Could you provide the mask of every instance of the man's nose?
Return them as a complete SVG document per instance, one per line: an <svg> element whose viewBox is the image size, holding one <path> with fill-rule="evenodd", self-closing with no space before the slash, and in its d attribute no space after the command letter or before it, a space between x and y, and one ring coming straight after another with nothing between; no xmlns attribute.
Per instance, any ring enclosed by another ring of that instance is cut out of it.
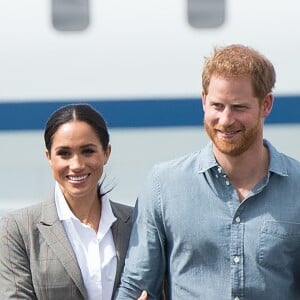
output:
<svg viewBox="0 0 300 300"><path fill-rule="evenodd" d="M223 111L220 114L219 120L219 124L223 126L227 126L231 125L234 121L234 115L232 111L229 107L225 107Z"/></svg>

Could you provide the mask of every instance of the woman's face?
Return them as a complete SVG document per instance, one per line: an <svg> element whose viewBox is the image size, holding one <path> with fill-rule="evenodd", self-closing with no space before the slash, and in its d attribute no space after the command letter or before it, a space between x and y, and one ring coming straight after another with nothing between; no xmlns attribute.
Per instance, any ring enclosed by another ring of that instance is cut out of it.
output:
<svg viewBox="0 0 300 300"><path fill-rule="evenodd" d="M111 151L110 144L105 152L93 128L88 123L81 121L71 121L60 126L52 138L52 145L50 154L46 149L46 154L50 165L52 169L54 178L58 183L67 201L69 202L75 199L82 199L94 197L97 195L97 185L99 180L103 173L103 169L108 160Z"/></svg>

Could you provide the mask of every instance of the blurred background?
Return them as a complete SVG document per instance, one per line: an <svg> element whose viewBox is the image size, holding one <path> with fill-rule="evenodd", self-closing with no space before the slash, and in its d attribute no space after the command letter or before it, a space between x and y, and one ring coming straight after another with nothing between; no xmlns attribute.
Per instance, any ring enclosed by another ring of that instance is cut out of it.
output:
<svg viewBox="0 0 300 300"><path fill-rule="evenodd" d="M300 35L296 33L300 25L299 13L300 3L294 0L124 0L0 0L0 206L0 213L52 197L54 184L51 172L44 154L43 129L48 116L60 106L68 103L83 102L92 104L106 119L111 134L112 154L106 169L107 185L114 188L110 194L112 200L129 204L134 204L139 191L151 167L158 162L171 159L192 151L197 151L207 143L208 139L202 127L203 112L200 101L201 85L201 71L204 57L211 54L213 47L236 43L240 43L256 48L273 62L277 73L273 113L266 119L265 136L283 152L300 160L300 85L298 73L300 66Z"/></svg>

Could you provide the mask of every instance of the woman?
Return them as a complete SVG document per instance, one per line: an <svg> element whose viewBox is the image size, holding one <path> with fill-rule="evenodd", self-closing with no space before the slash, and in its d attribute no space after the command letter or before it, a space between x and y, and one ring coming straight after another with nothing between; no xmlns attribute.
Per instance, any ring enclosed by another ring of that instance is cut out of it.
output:
<svg viewBox="0 0 300 300"><path fill-rule="evenodd" d="M46 148L46 154L56 182L54 197L48 201L9 214L0 220L0 289L1 299L101 299L106 300L112 298L120 279L131 229L131 220L132 208L124 205L115 203L108 200L105 190L99 182L102 177L104 167L109 158L111 150L107 128L104 119L91 106L84 104L63 106L51 115L46 125L44 136Z"/></svg>

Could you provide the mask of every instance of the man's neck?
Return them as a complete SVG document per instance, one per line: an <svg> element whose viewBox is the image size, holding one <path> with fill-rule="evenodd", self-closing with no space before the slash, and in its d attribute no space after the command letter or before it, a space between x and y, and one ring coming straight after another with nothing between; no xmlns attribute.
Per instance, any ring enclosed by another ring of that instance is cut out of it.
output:
<svg viewBox="0 0 300 300"><path fill-rule="evenodd" d="M227 175L230 181L236 189L240 199L242 201L253 188L256 185L267 175L269 164L269 153L267 147L263 146L250 149L238 156L231 156L221 153L217 150L214 150L215 156L219 164Z"/></svg>

